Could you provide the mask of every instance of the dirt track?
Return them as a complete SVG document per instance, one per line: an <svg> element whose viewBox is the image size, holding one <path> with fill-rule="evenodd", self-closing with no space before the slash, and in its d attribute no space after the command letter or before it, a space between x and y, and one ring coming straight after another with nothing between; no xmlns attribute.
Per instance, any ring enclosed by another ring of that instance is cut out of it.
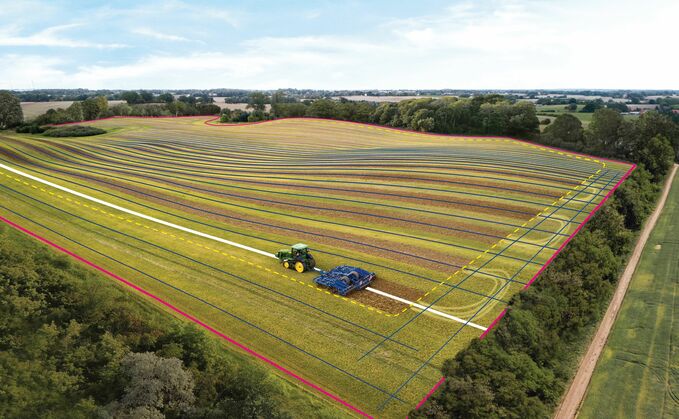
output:
<svg viewBox="0 0 679 419"><path fill-rule="evenodd" d="M581 361L575 376L564 398L555 413L555 419L571 419L577 416L599 357L607 341L608 337L622 304L623 300L648 238L655 225L664 206L678 167L675 163L663 190L658 205L649 218L644 227L627 265L619 280L618 285L614 293L610 304L600 324L594 337Z"/></svg>

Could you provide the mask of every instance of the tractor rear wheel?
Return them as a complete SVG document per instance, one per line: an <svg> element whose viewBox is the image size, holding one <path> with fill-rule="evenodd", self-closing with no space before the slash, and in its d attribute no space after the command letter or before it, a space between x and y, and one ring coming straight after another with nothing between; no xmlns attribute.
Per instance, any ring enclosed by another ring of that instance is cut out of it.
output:
<svg viewBox="0 0 679 419"><path fill-rule="evenodd" d="M303 273L306 269L306 268L303 262L299 261L297 261L294 266L296 271L300 273Z"/></svg>
<svg viewBox="0 0 679 419"><path fill-rule="evenodd" d="M286 269L290 269L290 265L289 261L285 260L287 261L284 261L283 265Z"/></svg>

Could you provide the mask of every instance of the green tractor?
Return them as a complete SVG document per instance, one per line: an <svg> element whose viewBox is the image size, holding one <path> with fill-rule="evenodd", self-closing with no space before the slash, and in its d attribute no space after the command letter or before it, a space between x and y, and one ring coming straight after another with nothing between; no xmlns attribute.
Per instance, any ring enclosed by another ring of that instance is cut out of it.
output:
<svg viewBox="0 0 679 419"><path fill-rule="evenodd" d="M313 256L309 253L309 249L307 245L300 243L291 246L291 250L283 249L277 252L276 256L286 269L293 269L300 273L310 270L313 270L316 264Z"/></svg>

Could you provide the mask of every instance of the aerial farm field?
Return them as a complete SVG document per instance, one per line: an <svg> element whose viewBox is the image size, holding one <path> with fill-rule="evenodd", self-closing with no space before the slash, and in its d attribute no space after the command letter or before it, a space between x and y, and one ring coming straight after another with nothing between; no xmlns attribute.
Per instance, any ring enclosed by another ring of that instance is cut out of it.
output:
<svg viewBox="0 0 679 419"><path fill-rule="evenodd" d="M420 134L367 125L325 120L289 119L249 125L215 126L204 117L147 119L119 118L88 123L109 130L102 136L55 140L40 136L5 134L0 135L0 215L70 250L157 296L346 403L354 412L381 417L404 417L440 380L440 365L475 338L483 335L503 311L510 297L526 287L629 172L630 165L582 156L504 138L470 138ZM298 273L285 268L270 254L299 242L309 245L319 268L325 270L344 264L361 267L378 275L370 288L341 297L313 283L317 272Z"/></svg>

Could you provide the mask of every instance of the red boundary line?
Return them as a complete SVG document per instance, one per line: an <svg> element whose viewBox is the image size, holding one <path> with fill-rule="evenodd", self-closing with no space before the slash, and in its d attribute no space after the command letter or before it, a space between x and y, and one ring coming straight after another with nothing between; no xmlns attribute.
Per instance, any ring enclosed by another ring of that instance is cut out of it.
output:
<svg viewBox="0 0 679 419"><path fill-rule="evenodd" d="M223 339L253 356L261 360L309 387L338 402L353 411L368 418L373 417L337 396L316 385L294 373L270 359L262 355L243 344L229 337L225 334L215 329L193 316L181 310L157 296L125 279L66 249L11 221L1 216L0 220L15 229L20 231L77 260L126 285L135 290L167 307L178 314Z"/></svg>
<svg viewBox="0 0 679 419"><path fill-rule="evenodd" d="M564 242L552 256L548 260L543 266L531 279L524 287L523 290L529 288L537 278L552 262L572 239L585 225L612 195L615 191L630 175L636 169L637 165L632 163L631 167L606 195L602 201L596 206L576 229ZM497 325L507 312L507 308L505 308L493 321L484 333L479 338L480 340L486 337L489 332ZM419 409L431 396L445 380L445 375L437 383L418 404L415 409Z"/></svg>
<svg viewBox="0 0 679 419"><path fill-rule="evenodd" d="M480 340L484 339L487 335L496 325L507 312L507 308L505 308L492 322L485 331L481 334L479 338Z"/></svg>
<svg viewBox="0 0 679 419"><path fill-rule="evenodd" d="M256 125L283 120L315 120L339 122L366 126L372 126L390 130L442 137L465 138L487 138L508 139L538 147L544 148L600 160L622 164L631 165L629 169L585 219L548 260L523 288L524 290L530 287L538 277L551 263L565 247L612 195L615 191L630 175L637 168L636 164L613 159L592 156L587 154L570 151L509 137L487 136L473 136L450 134L442 134L416 131L408 129L383 126L378 124L336 120L328 118L302 117L281 118L277 119L253 122L228 124L217 124L211 123L221 117L217 116L203 121L205 125L213 127L226 127ZM245 346L212 328L157 297L119 277L64 249L5 219L0 216L0 220L5 222L20 230L25 232L118 280L147 295L192 321L269 364L336 401L357 412L367 417L372 417L349 403L313 384ZM53 124L54 126L75 124L105 120L133 118L143 119L184 118L198 118L202 115L192 115L190 116L114 116L94 120L57 124ZM418 410L445 381L444 375L429 391L414 409ZM499 322L507 312L506 307L493 321L487 329L478 339L483 339Z"/></svg>

